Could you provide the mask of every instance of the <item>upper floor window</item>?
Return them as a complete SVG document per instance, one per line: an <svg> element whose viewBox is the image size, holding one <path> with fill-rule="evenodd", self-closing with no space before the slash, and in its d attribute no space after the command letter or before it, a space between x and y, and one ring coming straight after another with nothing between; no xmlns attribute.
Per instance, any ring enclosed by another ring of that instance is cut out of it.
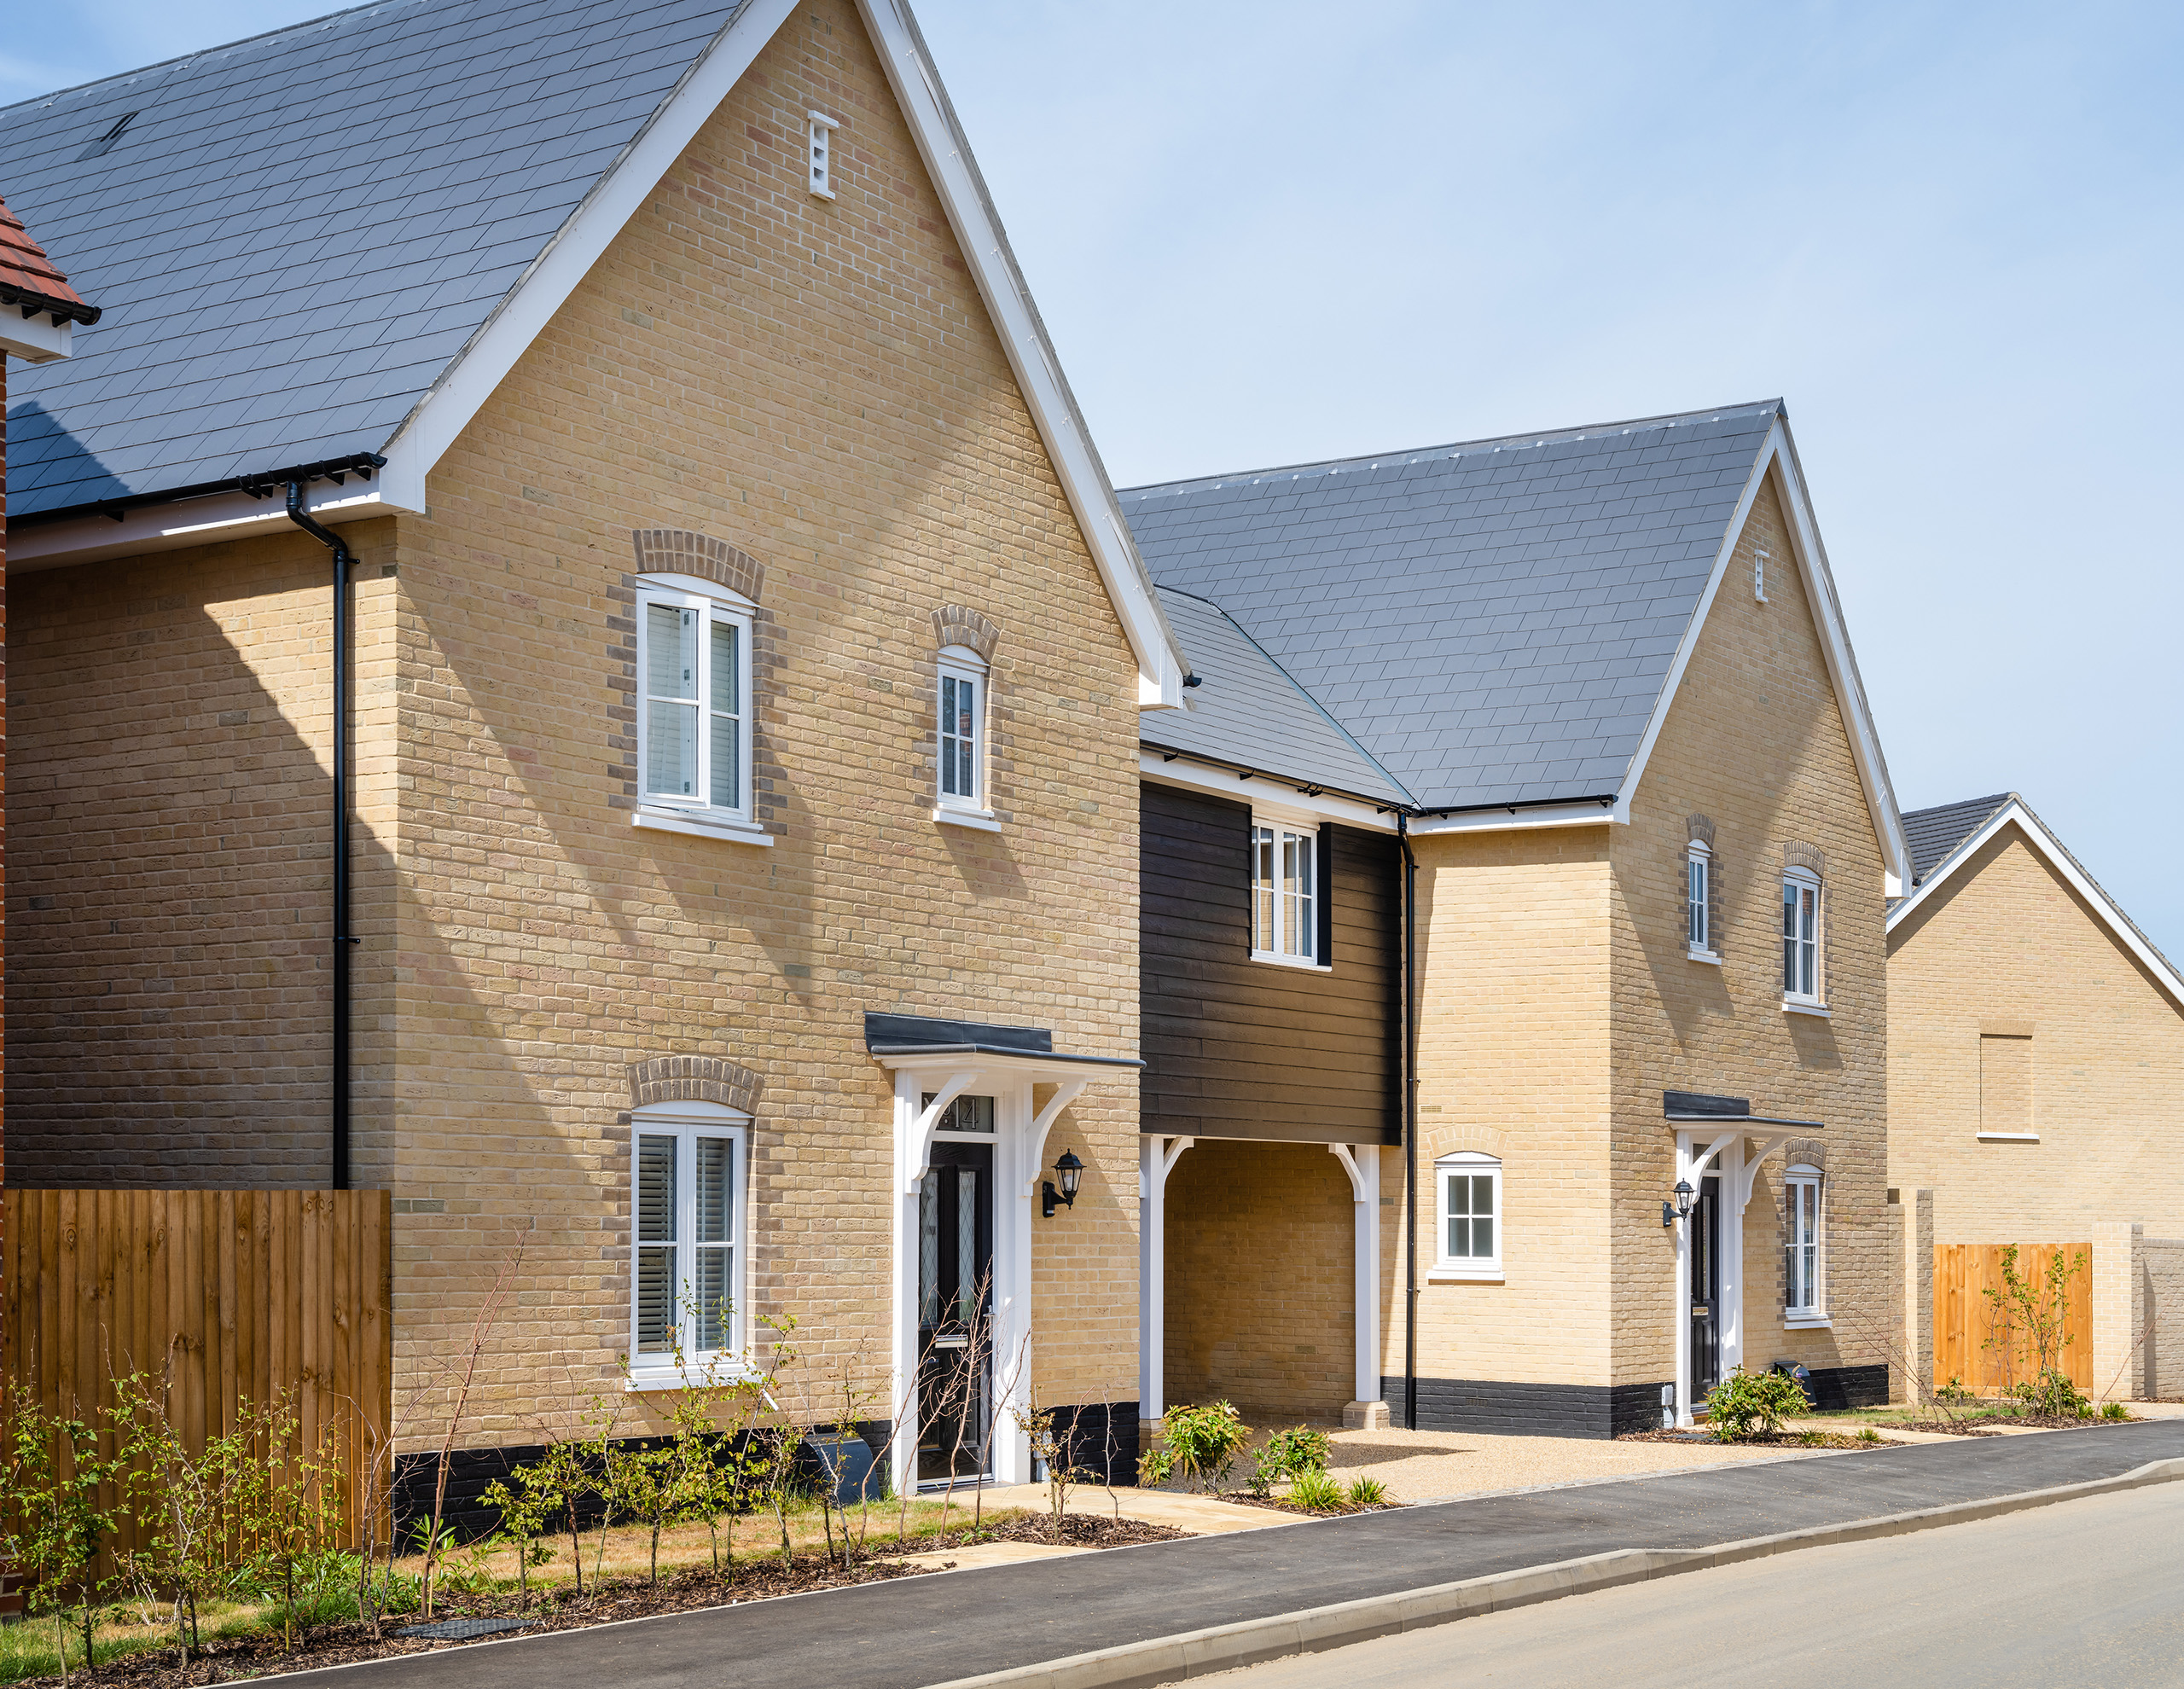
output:
<svg viewBox="0 0 2184 1689"><path fill-rule="evenodd" d="M1823 1314L1821 1229L1821 1175L1817 1168L1793 1164L1786 1179L1785 1313L1791 1317L1820 1318Z"/></svg>
<svg viewBox="0 0 2184 1689"><path fill-rule="evenodd" d="M1502 1272L1502 1163L1479 1152L1461 1152L1436 1161L1439 1216L1437 1267L1445 1274L1498 1277Z"/></svg>
<svg viewBox="0 0 2184 1689"><path fill-rule="evenodd" d="M637 1111L633 1123L632 1206L633 1216L630 1369L635 1382L673 1368L679 1355L687 1367L741 1348L739 1245L747 1140L747 1117L721 1105L695 1102L655 1106Z"/></svg>
<svg viewBox="0 0 2184 1689"><path fill-rule="evenodd" d="M1782 946L1784 995L1786 1001L1815 1005L1821 1003L1821 885L1817 876L1804 869L1792 868L1785 872L1782 887Z"/></svg>
<svg viewBox="0 0 2184 1689"><path fill-rule="evenodd" d="M1710 910L1712 869L1711 848L1703 841L1693 838L1687 845L1686 868L1687 949L1693 956L1713 961L1713 936Z"/></svg>
<svg viewBox="0 0 2184 1689"><path fill-rule="evenodd" d="M1319 966L1321 898L1317 829L1254 817L1252 835L1252 955L1258 960Z"/></svg>
<svg viewBox="0 0 2184 1689"><path fill-rule="evenodd" d="M750 815L751 704L750 648L752 605L723 589L698 590L704 582L677 583L651 577L640 581L637 595L637 665L641 694L637 715L642 800L730 821L748 821Z"/></svg>
<svg viewBox="0 0 2184 1689"><path fill-rule="evenodd" d="M941 652L938 669L938 805L943 809L987 812L984 762L985 700L989 674L985 663L968 647L950 645Z"/></svg>

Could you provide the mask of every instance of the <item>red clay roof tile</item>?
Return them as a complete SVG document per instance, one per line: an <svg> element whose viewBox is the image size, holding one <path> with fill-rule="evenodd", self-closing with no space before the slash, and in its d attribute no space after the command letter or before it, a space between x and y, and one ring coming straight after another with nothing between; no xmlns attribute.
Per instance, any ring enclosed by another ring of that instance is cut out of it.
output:
<svg viewBox="0 0 2184 1689"><path fill-rule="evenodd" d="M75 308L66 314L81 320L96 316L15 215L0 200L0 289L8 289L23 303L41 303Z"/></svg>

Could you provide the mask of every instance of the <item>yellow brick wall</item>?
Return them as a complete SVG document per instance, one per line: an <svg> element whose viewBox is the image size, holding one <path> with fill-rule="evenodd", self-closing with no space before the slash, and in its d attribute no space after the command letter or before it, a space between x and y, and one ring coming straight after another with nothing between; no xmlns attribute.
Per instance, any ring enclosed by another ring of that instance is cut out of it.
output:
<svg viewBox="0 0 2184 1689"><path fill-rule="evenodd" d="M220 1187L323 1185L330 1170L330 561L324 548L282 521L264 536L118 562L27 573L15 581L15 775L10 809L10 1068L15 1084L13 1175L19 1183ZM394 524L382 519L346 530L357 554L356 675L364 692L386 684ZM353 907L366 923L389 888L383 772L377 763L359 786ZM359 1052L383 1006L384 949L357 961Z"/></svg>
<svg viewBox="0 0 2184 1689"><path fill-rule="evenodd" d="M1890 940L1891 1181L1906 1189L1932 1188L1937 1243L2085 1242L2097 1222L2143 1221L2151 1237L2184 1237L2184 1163L2175 1152L2184 1135L2184 1013L2013 824L2004 828L1896 929ZM1990 1095L1984 1100L2011 1112L1983 1120L1983 1055L1991 1042L2029 1059L2029 1096ZM1981 1143L1975 1135L1983 1128L2037 1132L2037 1144Z"/></svg>
<svg viewBox="0 0 2184 1689"><path fill-rule="evenodd" d="M1800 1158L1825 1160L1827 1287L1833 1329L1783 1331L1782 1151L1765 1162L1745 1213L1744 1356L1755 1367L1784 1357L1818 1368L1881 1362L1892 1338L1899 1233L1886 1197L1887 1023L1881 851L1776 492L1770 480L1755 502L1632 803L1630 826L1613 829L1614 1306L1617 1383L1664 1381L1674 1376L1673 1235L1659 1224L1660 1202L1674 1183L1672 1131L1663 1117L1664 1089L1749 1096L1755 1113L1825 1122ZM1789 845L1816 848L1826 866L1825 1020L1782 1010L1780 881ZM1687 960L1684 874L1691 815L1714 821L1720 966ZM1751 554L1769 552L1766 602L1755 599Z"/></svg>
<svg viewBox="0 0 2184 1689"><path fill-rule="evenodd" d="M1610 864L1606 826L1419 837L1420 935L1418 1269L1420 1285L1417 1367L1420 1376L1529 1383L1605 1382L1610 1359L1607 1159ZM1433 1160L1460 1149L1486 1152L1504 1160L1504 1283L1429 1282L1434 1253ZM1384 1373L1400 1375L1403 1359L1400 1257L1393 1235L1387 1238L1392 1290L1383 1327ZM1391 1166L1384 1189L1399 1194L1402 1182Z"/></svg>
<svg viewBox="0 0 2184 1689"><path fill-rule="evenodd" d="M1166 1186L1165 1396L1170 1406L1228 1398L1255 1425L1338 1421L1354 1390L1354 1204L1349 1176L1325 1145L1199 1140L1179 1158Z"/></svg>
<svg viewBox="0 0 2184 1689"><path fill-rule="evenodd" d="M398 1369L416 1378L458 1349L479 1293L531 1222L522 1297L484 1380L483 1439L521 1437L523 1407L543 1371L568 1367L595 1384L627 1339L626 1064L664 1054L728 1058L764 1076L755 1155L757 1309L799 1317L808 1373L846 1362L876 1378L887 1358L891 1082L862 1052L862 1013L885 1010L1050 1026L1061 1047L1121 1055L1136 1047L1135 664L853 6L824 0L799 9L444 459L431 481L431 519L402 524L400 655L394 698L402 745L400 995L386 1103L364 1158L398 1198ZM777 835L771 850L632 828L624 785L635 778L624 705L632 529L694 530L740 548L764 566L759 812ZM1136 1094L1129 1077L1096 1082L1049 1137L1090 1163L1075 1210L1033 1224L1039 1393L1052 1402L1135 1394ZM990 748L997 836L933 825L932 612L963 604L996 624ZM834 203L802 191L804 113L836 112Z"/></svg>

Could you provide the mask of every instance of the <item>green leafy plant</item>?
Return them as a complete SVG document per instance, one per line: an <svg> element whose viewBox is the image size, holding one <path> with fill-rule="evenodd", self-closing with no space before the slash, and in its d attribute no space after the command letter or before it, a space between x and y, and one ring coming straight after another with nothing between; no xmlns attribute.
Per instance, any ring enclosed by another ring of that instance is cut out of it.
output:
<svg viewBox="0 0 2184 1689"><path fill-rule="evenodd" d="M0 1559L22 1576L28 1605L46 1605L53 1614L63 1683L69 1671L65 1619L73 1602L80 1628L84 1666L93 1663L94 1612L104 1581L94 1575L101 1549L116 1527L113 1487L129 1461L127 1446L107 1415L103 1425L46 1410L19 1381L9 1388L5 1456L0 1458Z"/></svg>
<svg viewBox="0 0 2184 1689"><path fill-rule="evenodd" d="M1717 1440L1734 1442L1781 1431L1785 1415L1809 1410L1810 1402L1803 1389L1787 1374L1775 1372L1751 1373L1739 1365L1711 1393L1705 1404L1709 1427Z"/></svg>
<svg viewBox="0 0 2184 1689"><path fill-rule="evenodd" d="M1346 1493L1346 1499L1350 1506L1365 1507L1385 1506L1387 1499L1385 1486L1380 1481L1367 1477L1361 1476L1352 1481Z"/></svg>
<svg viewBox="0 0 2184 1689"><path fill-rule="evenodd" d="M1857 1434L1859 1442L1868 1444L1879 1444L1886 1441L1878 1431L1869 1425L1862 1428Z"/></svg>
<svg viewBox="0 0 2184 1689"><path fill-rule="evenodd" d="M2007 1393L2028 1413L2050 1417L2087 1419L2094 1416L2092 1403L2062 1371L2053 1367L2043 1368L2035 1379L2018 1383Z"/></svg>
<svg viewBox="0 0 2184 1689"><path fill-rule="evenodd" d="M2089 1253L2083 1250L2067 1257L2059 1250L2048 1257L2043 1267L2028 1276L2018 1270L2018 1246L2005 1247L2001 1263L2002 1284L1982 1287L1981 1293L1988 1305L1989 1330L1983 1346L1998 1351L2007 1378L2013 1376L2020 1359L2032 1370L2031 1382L2014 1384L2004 1393L2033 1406L2031 1411L2074 1417L2084 1399L2067 1378L2063 1362L2069 1339L2068 1313L2071 1283L2080 1272L2089 1272Z"/></svg>
<svg viewBox="0 0 2184 1689"><path fill-rule="evenodd" d="M241 1487L255 1517L241 1522L251 1535L250 1570L280 1604L285 1652L293 1651L299 1616L317 1612L328 1603L322 1582L331 1566L349 1572L349 1558L340 1552L347 1535L340 1442L330 1426L322 1430L317 1447L292 1457L289 1448L298 1425L285 1396L274 1402L264 1423L266 1442L259 1452L264 1474Z"/></svg>
<svg viewBox="0 0 2184 1689"><path fill-rule="evenodd" d="M2102 1407L2099 1414L2103 1420L2117 1421L2129 1420L2131 1417L2128 1408L2122 1401L2110 1401Z"/></svg>
<svg viewBox="0 0 2184 1689"><path fill-rule="evenodd" d="M1247 1443L1252 1429L1243 1424L1235 1408L1228 1402L1216 1402L1202 1406L1182 1405L1170 1408L1164 1418L1161 1446L1141 1457L1141 1477L1155 1487L1180 1474L1195 1491L1203 1485L1219 1490Z"/></svg>
<svg viewBox="0 0 2184 1689"><path fill-rule="evenodd" d="M1252 1470L1246 1481L1252 1495L1263 1497L1270 1495L1275 1483L1326 1471L1332 1456L1331 1441L1326 1433L1301 1425L1272 1434L1263 1446L1254 1453Z"/></svg>
<svg viewBox="0 0 2184 1689"><path fill-rule="evenodd" d="M1325 1472L1310 1472L1301 1476L1292 1483L1287 1499L1291 1505L1316 1512L1332 1512L1342 1511L1345 1505L1344 1492L1340 1485Z"/></svg>

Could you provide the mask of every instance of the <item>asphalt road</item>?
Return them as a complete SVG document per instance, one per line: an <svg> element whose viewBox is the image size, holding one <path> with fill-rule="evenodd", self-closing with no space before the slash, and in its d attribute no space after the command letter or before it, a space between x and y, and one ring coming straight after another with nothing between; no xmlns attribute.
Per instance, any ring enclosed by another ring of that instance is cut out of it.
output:
<svg viewBox="0 0 2184 1689"><path fill-rule="evenodd" d="M2184 1595L2175 1570L2184 1563L2184 1484L2164 1484L1901 1537L1809 1550L1491 1615L1219 1675L1223 1689L1424 1689L1505 1683L1529 1689L1690 1689L1695 1685L1855 1681L1989 1689L2080 1684L2130 1689L2184 1684Z"/></svg>
<svg viewBox="0 0 2184 1689"><path fill-rule="evenodd" d="M284 1679L282 1688L387 1689L907 1689L1165 1635L1624 1548L1692 1547L2117 1476L2151 1461L2184 1455L2184 1419L1832 1455L1437 1504L873 1585L405 1657Z"/></svg>

